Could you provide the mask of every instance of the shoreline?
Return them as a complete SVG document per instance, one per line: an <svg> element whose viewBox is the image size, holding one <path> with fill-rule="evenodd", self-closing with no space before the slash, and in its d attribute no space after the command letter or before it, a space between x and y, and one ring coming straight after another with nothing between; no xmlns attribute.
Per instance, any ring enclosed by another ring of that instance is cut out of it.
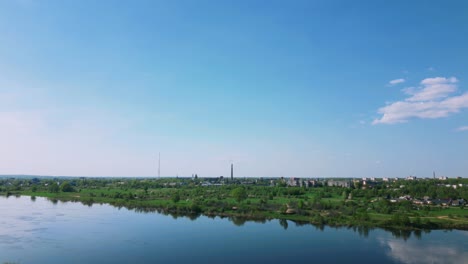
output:
<svg viewBox="0 0 468 264"><path fill-rule="evenodd" d="M198 208L191 208L174 204L168 204L165 206L152 206L143 204L151 201L144 201L138 205L135 203L116 200L100 199L98 198L90 200L89 197L84 197L77 195L41 195L19 192L12 192L10 196L29 196L32 200L37 197L41 197L46 199L53 203L60 202L78 202L84 205L91 206L95 204L104 204L118 208L122 207L133 211L146 213L155 212L176 217L186 217L195 219L201 216L227 218L234 218L242 222L246 222L250 221L259 222L275 220L286 220L291 221L297 224L305 225L309 224L318 227L322 227L327 226L341 228L379 228L387 230L400 231L420 231L443 230L457 230L468 231L468 226L467 222L457 219L453 219L448 216L428 217L420 217L428 220L428 224L417 226L413 225L415 217L409 217L411 222L406 225L393 225L385 220L378 220L372 217L369 219L356 222L350 222L348 218L335 217L329 214L337 212L326 210L319 211L313 216L307 216L294 213L290 214L272 211L260 211L240 212L236 210L226 210L222 211L204 210L202 207ZM7 195L0 193L0 195L9 197ZM393 216L393 214L388 214L387 217ZM161 199L162 202L167 201ZM435 222L429 220L437 220Z"/></svg>

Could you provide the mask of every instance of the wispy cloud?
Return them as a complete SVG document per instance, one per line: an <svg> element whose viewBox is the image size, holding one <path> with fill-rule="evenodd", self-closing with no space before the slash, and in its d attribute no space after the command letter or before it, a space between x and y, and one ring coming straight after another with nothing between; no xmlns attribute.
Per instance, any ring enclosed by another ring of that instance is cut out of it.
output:
<svg viewBox="0 0 468 264"><path fill-rule="evenodd" d="M468 126L462 126L458 128L457 127L457 131L468 131Z"/></svg>
<svg viewBox="0 0 468 264"><path fill-rule="evenodd" d="M468 91L460 95L454 95L458 88L457 86L458 80L454 77L447 78L441 77L423 79L418 87L411 87L403 89L402 92L410 96L403 100L391 103L379 109L377 112L383 116L374 120L372 124L392 124L406 122L411 118L432 119L446 117L453 113L457 113L464 108L468 108Z"/></svg>
<svg viewBox="0 0 468 264"><path fill-rule="evenodd" d="M406 82L405 81L405 79L401 78L400 79L396 79L389 81L389 85L391 86L396 85L402 83Z"/></svg>
<svg viewBox="0 0 468 264"><path fill-rule="evenodd" d="M459 81L454 77L447 78L441 77L437 77L433 78L428 78L421 81L422 89L414 89L411 93L413 96L405 100L409 101L428 101L446 97L457 90L457 85L455 84Z"/></svg>

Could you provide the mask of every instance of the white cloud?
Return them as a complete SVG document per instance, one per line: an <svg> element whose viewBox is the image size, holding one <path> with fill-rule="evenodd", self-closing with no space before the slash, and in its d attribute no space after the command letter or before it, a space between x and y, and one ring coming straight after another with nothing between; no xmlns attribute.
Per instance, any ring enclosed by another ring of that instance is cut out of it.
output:
<svg viewBox="0 0 468 264"><path fill-rule="evenodd" d="M427 101L447 97L451 93L455 92L457 89L457 85L455 84L459 81L454 77L447 78L441 77L437 77L435 78L428 78L421 81L422 89L416 90L416 88L413 92L413 96L405 100L408 101Z"/></svg>
<svg viewBox="0 0 468 264"><path fill-rule="evenodd" d="M409 87L402 90L402 92L410 96L403 100L391 103L379 109L377 112L383 116L374 120L372 124L390 124L406 122L411 118L432 119L446 117L453 113L457 113L464 108L468 108L468 92L460 95L452 95L458 89L457 84L458 80L454 77L446 78L440 76L435 78L428 78L421 81L421 87Z"/></svg>
<svg viewBox="0 0 468 264"><path fill-rule="evenodd" d="M468 131L468 126L462 126L458 128L457 131Z"/></svg>
<svg viewBox="0 0 468 264"><path fill-rule="evenodd" d="M402 83L406 82L405 81L405 79L401 78L399 79L395 79L390 81L389 84L390 85L396 85Z"/></svg>

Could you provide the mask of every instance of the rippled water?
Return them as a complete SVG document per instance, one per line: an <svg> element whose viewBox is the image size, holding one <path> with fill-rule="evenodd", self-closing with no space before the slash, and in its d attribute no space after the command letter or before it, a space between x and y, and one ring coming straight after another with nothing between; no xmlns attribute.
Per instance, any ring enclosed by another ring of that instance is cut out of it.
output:
<svg viewBox="0 0 468 264"><path fill-rule="evenodd" d="M117 208L107 205L99 205L87 206L80 203L52 202L44 198L16 197L0 197L0 263L8 262L21 263L266 263L437 263L468 263L468 231L433 231L421 234L393 233L380 229L368 230L338 229L326 227L322 229L309 225L301 225L288 221L273 220L262 223L228 219L201 217L190 219L186 217L176 217L155 213L141 213L130 210Z"/></svg>

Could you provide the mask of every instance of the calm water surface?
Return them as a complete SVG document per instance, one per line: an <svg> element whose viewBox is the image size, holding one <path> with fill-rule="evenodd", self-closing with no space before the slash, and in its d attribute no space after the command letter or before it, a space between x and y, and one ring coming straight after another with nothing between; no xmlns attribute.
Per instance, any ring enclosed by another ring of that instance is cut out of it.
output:
<svg viewBox="0 0 468 264"><path fill-rule="evenodd" d="M199 217L195 219L169 216L157 213L140 213L107 205L99 205L87 206L80 203L60 202L55 203L43 198L12 197L0 197L0 262L29 263L291 263L468 263L468 231L431 231L430 233L398 235L381 229L368 230L338 229L326 227L322 229L309 225L298 225L289 221L274 220L263 223L217 218Z"/></svg>

